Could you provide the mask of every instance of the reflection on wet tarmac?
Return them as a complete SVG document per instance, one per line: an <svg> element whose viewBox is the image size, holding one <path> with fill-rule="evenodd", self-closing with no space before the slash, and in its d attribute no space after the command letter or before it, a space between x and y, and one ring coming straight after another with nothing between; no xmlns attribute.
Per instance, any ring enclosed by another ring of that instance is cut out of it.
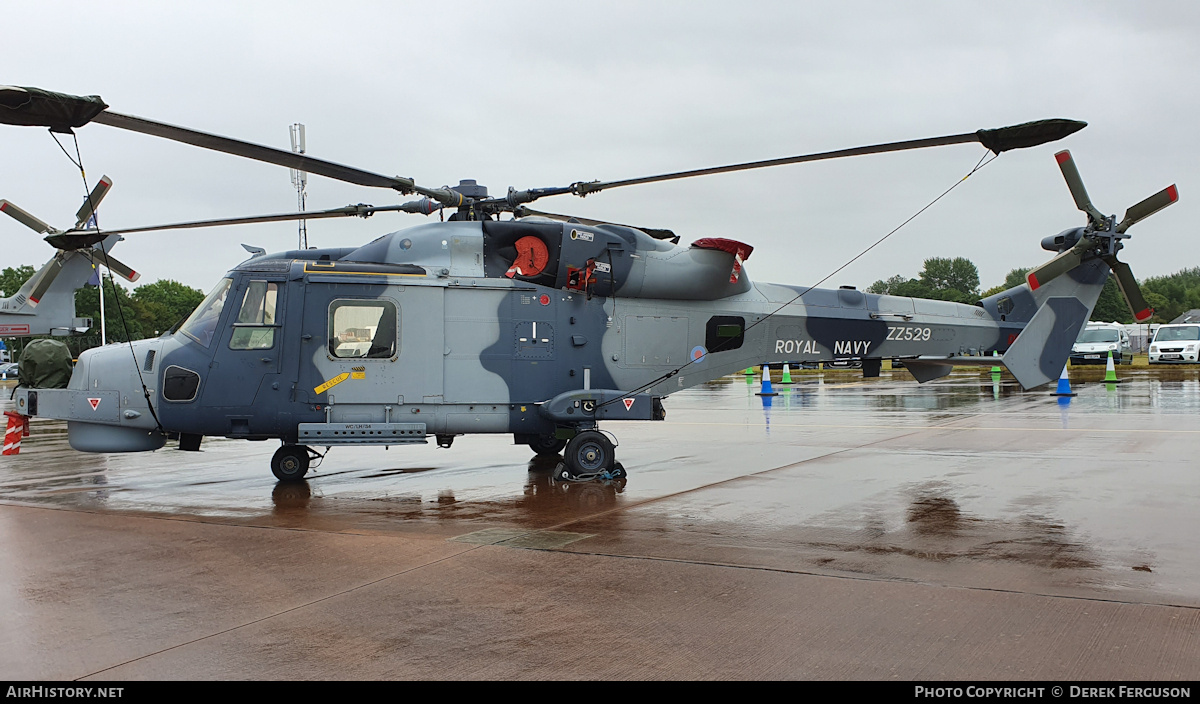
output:
<svg viewBox="0 0 1200 704"><path fill-rule="evenodd" d="M272 492L272 501L274 505L274 509L277 514L307 509L309 505L312 495L311 487L307 481L297 482L278 482Z"/></svg>
<svg viewBox="0 0 1200 704"><path fill-rule="evenodd" d="M917 492L907 510L907 526L913 534L930 540L924 553L943 560L959 558L993 560L1009 560L1048 569L1092 569L1101 565L1090 556L1086 546L1071 539L1063 525L1043 516L1026 514L1011 520L989 520L964 514L957 502L942 490Z"/></svg>
<svg viewBox="0 0 1200 704"><path fill-rule="evenodd" d="M921 535L940 535L950 537L956 537L966 521L971 520L964 517L957 503L952 498L936 495L922 495L914 498L907 511L907 522L914 532Z"/></svg>
<svg viewBox="0 0 1200 704"><path fill-rule="evenodd" d="M756 396L757 386L736 375L668 397L672 422L609 424L622 441L617 453L631 477L611 482L556 482L551 475L560 458L530 457L527 449L496 437L466 436L449 451L430 447L337 449L302 483L275 483L267 468L274 444L208 439L199 454L172 450L126 455L89 455L69 450L61 424L37 420L20 456L0 459L0 502L322 531L434 534L449 537L508 530L500 546L536 531L578 535L556 549L633 554L910 579L929 579L932 565L947 582L970 582L972 565L1022 570L1023 578L1056 588L1159 587L1200 599L1200 577L1192 536L1200 534L1194 448L1200 436L1200 369L1121 369L1122 384L1103 384L1103 370L1069 370L1077 396L1061 407L1047 388L1024 392L1010 377L985 370L960 371L929 385L916 385L900 370L869 380L851 372L796 373L796 384L777 384L778 397Z"/></svg>
<svg viewBox="0 0 1200 704"><path fill-rule="evenodd" d="M560 520L570 520L585 517L597 512L610 509L618 505L618 496L623 493L628 482L627 478L581 482L559 481L553 479L552 472L560 460L556 458L535 457L529 464L529 473L523 494L524 500L519 500L514 504L515 508L537 514L541 517L556 516Z"/></svg>

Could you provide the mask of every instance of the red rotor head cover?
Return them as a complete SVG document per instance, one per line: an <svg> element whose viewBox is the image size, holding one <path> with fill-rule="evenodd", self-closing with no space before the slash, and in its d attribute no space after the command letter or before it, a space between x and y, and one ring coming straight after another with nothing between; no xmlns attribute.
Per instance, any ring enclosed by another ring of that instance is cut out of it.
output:
<svg viewBox="0 0 1200 704"><path fill-rule="evenodd" d="M528 277L536 276L543 272L549 261L549 253L545 243L539 238L535 236L525 236L518 239L514 244L518 254L512 265L505 274L509 279L517 275Z"/></svg>

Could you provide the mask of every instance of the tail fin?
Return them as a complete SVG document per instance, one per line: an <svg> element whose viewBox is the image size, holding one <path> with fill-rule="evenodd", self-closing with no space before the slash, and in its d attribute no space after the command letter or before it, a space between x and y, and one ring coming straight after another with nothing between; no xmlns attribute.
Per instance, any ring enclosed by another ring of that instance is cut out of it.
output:
<svg viewBox="0 0 1200 704"><path fill-rule="evenodd" d="M56 256L40 269L16 292L5 298L0 298L0 337L21 337L35 335L70 335L84 333L92 326L91 318L76 318L74 292L84 285L95 272L89 259L82 256L73 256L61 260ZM61 267L54 278L36 302L32 297L35 289L51 267Z"/></svg>
<svg viewBox="0 0 1200 704"><path fill-rule="evenodd" d="M1007 295L1011 298L1023 298L1036 306L1035 312L1002 358L1003 363L1023 387L1027 389L1057 380L1066 363L1073 345L1089 318L1110 273L1108 265L1100 258L1091 258L1030 292L1027 283L991 298L1000 300Z"/></svg>

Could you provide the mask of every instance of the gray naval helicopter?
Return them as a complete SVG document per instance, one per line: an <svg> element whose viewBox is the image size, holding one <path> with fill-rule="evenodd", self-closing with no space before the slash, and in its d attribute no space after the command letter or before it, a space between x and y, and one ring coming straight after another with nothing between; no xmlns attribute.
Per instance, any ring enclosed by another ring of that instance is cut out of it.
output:
<svg viewBox="0 0 1200 704"><path fill-rule="evenodd" d="M92 325L92 319L75 317L74 292L95 276L95 268L107 262L113 272L131 282L139 280L141 274L109 254L112 247L121 239L119 235L113 235L87 247L60 251L44 265L17 291L0 299L0 337L25 337L38 335L67 336L85 333ZM104 175L87 197L76 215L76 223L71 230L81 230L92 220L95 209L112 187L112 180ZM53 227L7 200L0 200L0 211L39 233L54 235L64 232Z"/></svg>
<svg viewBox="0 0 1200 704"><path fill-rule="evenodd" d="M611 436L598 428L602 421L663 420L666 395L762 363L861 359L866 376L878 375L883 358L899 359L920 383L947 376L956 364L995 365L994 352L1025 389L1056 380L1111 271L1139 321L1151 315L1128 266L1115 258L1131 225L1178 200L1174 185L1132 206L1120 222L1093 207L1068 152L1057 154L1059 166L1087 224L1041 240L1056 256L1029 273L1026 283L972 304L753 282L742 264L752 253L750 244L712 237L683 246L673 233L531 211L526 205L539 198L569 194L583 196L616 187L825 159L979 141L994 153L1056 141L1086 124L1058 119L954 135L608 182L579 182L563 187L515 190L496 198L472 181L436 189L307 156L113 112L98 96L71 96L30 88L0 87L0 122L68 131L93 121L358 184L424 196L398 206L369 206L107 231L76 228L45 237L64 256L78 251L100 258L112 237L133 232L255 222L454 209L451 219L389 233L360 247L255 253L223 277L189 318L162 337L83 352L66 389L18 389L16 407L25 414L66 420L71 447L86 452L149 451L178 436L179 449L197 450L204 436L282 441L270 464L279 480L301 480L321 447L435 442L446 447L466 433L509 434L539 454L563 453L557 478L622 477Z"/></svg>

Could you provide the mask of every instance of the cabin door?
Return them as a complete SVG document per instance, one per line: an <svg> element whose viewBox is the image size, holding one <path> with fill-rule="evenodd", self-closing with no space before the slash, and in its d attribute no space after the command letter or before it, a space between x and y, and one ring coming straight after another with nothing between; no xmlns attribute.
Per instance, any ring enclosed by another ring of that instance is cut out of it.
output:
<svg viewBox="0 0 1200 704"><path fill-rule="evenodd" d="M305 293L304 344L299 373L300 389L310 404L333 406L330 419L335 422L380 422L388 418L399 423L402 419L395 414L398 406L442 402L444 338L443 329L443 288L416 286L368 286L310 283Z"/></svg>
<svg viewBox="0 0 1200 704"><path fill-rule="evenodd" d="M278 385L281 359L284 343L281 324L285 310L285 282L264 277L247 277L235 283L235 287L229 294L227 306L233 306L226 318L225 328L215 339L216 347L212 364L213 371L202 393L201 405L210 408L248 409L258 404L260 397L269 403L273 397L273 385Z"/></svg>

